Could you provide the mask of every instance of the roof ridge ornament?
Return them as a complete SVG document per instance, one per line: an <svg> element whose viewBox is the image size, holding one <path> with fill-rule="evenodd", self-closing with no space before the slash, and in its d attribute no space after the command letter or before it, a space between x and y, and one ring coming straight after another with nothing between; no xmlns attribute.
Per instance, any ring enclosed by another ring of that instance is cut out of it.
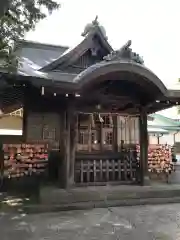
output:
<svg viewBox="0 0 180 240"><path fill-rule="evenodd" d="M92 33L95 29L99 28L100 29L102 34L103 34L104 38L107 39L105 28L101 25L99 23L98 19L98 15L96 15L95 19L90 23L86 24L86 25L83 32L82 32L81 36L85 37L90 33Z"/></svg>
<svg viewBox="0 0 180 240"><path fill-rule="evenodd" d="M95 18L92 22L92 23L94 26L98 26L99 24L98 20L98 16L97 14Z"/></svg>
<svg viewBox="0 0 180 240"><path fill-rule="evenodd" d="M133 61L140 64L144 64L144 60L143 59L140 55L135 52L134 53L130 47L132 43L132 41L130 40L128 40L127 43L122 46L119 50L113 51L109 54L103 58L103 60L108 61L115 61L125 59L132 61Z"/></svg>

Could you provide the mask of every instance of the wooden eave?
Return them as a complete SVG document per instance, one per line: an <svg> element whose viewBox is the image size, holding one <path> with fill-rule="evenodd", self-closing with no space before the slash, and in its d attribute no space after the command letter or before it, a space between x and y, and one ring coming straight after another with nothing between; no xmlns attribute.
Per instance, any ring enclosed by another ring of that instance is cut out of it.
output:
<svg viewBox="0 0 180 240"><path fill-rule="evenodd" d="M172 108L171 107L180 105L180 91L178 90L167 90L167 92L166 96L162 97L151 103L147 106L147 108L149 112L149 114L154 113L159 111L164 110L168 108Z"/></svg>
<svg viewBox="0 0 180 240"><path fill-rule="evenodd" d="M121 102L124 101L124 107L128 106L127 107L132 114L137 114L139 110L140 104L138 106L138 102L134 101L133 96L129 96L129 100L122 99L123 96L119 95L119 96L111 94L111 96L107 95L103 95L102 89L95 88L92 93L89 100L87 97L87 91L83 92L84 86L78 81L70 81L54 80L45 78L28 76L24 76L16 74L3 74L0 83L0 98L4 98L2 102L4 106L2 112L7 113L17 109L17 108L21 107L21 103L23 98L24 93L22 89L23 85L30 86L36 88L38 92L42 86L45 87L47 92L52 93L61 94L65 96L66 93L74 95L72 94L80 93L81 95L78 101L80 102L80 108L82 107L87 108L87 104L91 105L91 109L93 110L94 102L90 100L96 99L105 105L109 112L115 104L115 111L121 111L122 107ZM167 90L166 88L166 92L162 95L160 99L156 99L152 100L148 105L144 105L144 107L142 102L141 106L145 108L148 114L156 112L165 109L169 108L180 103L180 91L176 90ZM16 84L17 90L13 91L12 86ZM83 79L87 80L86 75ZM88 84L85 80L84 85ZM3 89L7 89L5 91L6 93L3 92ZM128 102L131 106L127 105ZM8 92L7 88L10 89ZM80 73L80 78L82 79ZM102 97L100 96L102 93ZM93 98L91 97L93 94ZM151 89L148 90L151 91Z"/></svg>
<svg viewBox="0 0 180 240"><path fill-rule="evenodd" d="M6 79L6 87L2 80L3 86L2 84L1 89L8 87L10 90L8 94L2 94L3 99L3 103L4 107L3 112L7 113L17 109L17 108L21 106L20 102L22 101L23 97L23 89L21 92L22 85L28 85L33 86L37 89L40 89L42 86L45 87L46 91L50 93L63 94L65 95L66 93L70 94L81 93L82 90L78 83L79 82L73 82L53 81L49 79L38 78L28 76L12 75L5 75ZM180 92L176 91L168 90L166 96L162 97L159 102L154 101L147 106L145 106L148 114L168 108L174 106L179 99L180 101ZM96 95L98 101L105 104L105 106L109 106L107 110L109 111L112 106L116 106L114 111L116 111L120 105L118 104L122 102L122 96L111 96L109 97L104 95L100 91L98 94L94 92L93 98L96 99ZM82 97L77 100L80 101L80 107L86 104L86 100L89 105L92 103L91 99L86 99L84 98L82 93ZM135 103L133 99L128 102L132 104L132 108L136 108L137 103ZM17 90L13 91L12 90L9 85L16 85ZM131 110L134 115L138 110L138 106L137 109ZM93 103L92 106L93 109ZM102 98L101 95L102 94ZM134 102L134 106L133 103Z"/></svg>
<svg viewBox="0 0 180 240"><path fill-rule="evenodd" d="M167 95L169 99L174 100L174 101L177 100L177 102L180 98L180 90L170 90L172 89L168 90L168 95Z"/></svg>

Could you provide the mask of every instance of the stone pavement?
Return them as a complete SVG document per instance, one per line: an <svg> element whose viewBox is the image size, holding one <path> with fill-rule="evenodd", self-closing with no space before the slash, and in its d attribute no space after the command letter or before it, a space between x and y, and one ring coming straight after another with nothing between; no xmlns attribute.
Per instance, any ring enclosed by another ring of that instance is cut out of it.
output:
<svg viewBox="0 0 180 240"><path fill-rule="evenodd" d="M143 206L130 207L108 208L100 209L71 211L54 213L34 214L26 215L21 208L17 214L0 212L0 239L3 240L69 240L71 239L76 240L89 240L91 239L98 240L102 239L107 240L125 239L130 240L148 240L152 239L163 240L176 240L180 239L180 204L173 204L169 205Z"/></svg>

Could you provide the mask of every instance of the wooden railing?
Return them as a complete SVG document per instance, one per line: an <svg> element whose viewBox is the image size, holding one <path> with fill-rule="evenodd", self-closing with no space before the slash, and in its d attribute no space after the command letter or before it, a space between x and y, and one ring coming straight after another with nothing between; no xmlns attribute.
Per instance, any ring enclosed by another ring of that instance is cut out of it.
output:
<svg viewBox="0 0 180 240"><path fill-rule="evenodd" d="M138 164L136 158L136 154L135 150L125 150L120 153L114 154L99 154L101 155L93 154L87 154L89 155L81 154L77 155L75 166L75 182L81 184L85 184L89 185L109 182L116 182L131 183L137 181L138 169Z"/></svg>

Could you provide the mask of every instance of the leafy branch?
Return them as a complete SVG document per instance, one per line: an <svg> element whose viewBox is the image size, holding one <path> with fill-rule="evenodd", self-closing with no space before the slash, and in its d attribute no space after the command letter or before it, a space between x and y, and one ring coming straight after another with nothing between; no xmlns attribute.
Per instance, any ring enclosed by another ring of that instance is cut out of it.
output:
<svg viewBox="0 0 180 240"><path fill-rule="evenodd" d="M12 0L10 1L6 0L6 7L4 4L3 11L3 15L1 10L0 21L0 65L1 69L5 69L9 72L12 72L16 70L18 65L18 60L14 53L14 46L16 42L24 37L24 34L30 30L35 28L37 22L43 19L54 10L58 9L59 5L56 1L50 0Z"/></svg>

